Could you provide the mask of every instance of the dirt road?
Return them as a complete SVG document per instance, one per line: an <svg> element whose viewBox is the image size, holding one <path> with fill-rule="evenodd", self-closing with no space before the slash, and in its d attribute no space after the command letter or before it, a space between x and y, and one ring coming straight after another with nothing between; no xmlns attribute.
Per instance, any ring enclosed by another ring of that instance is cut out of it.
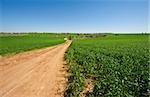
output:
<svg viewBox="0 0 150 97"><path fill-rule="evenodd" d="M30 51L22 53L12 56L8 57L4 57L0 58L0 97L62 97L64 88L66 84L65 73L66 72L64 66L64 54L67 49L71 43L71 41L68 41L64 43L56 46L46 48L38 50Z"/></svg>

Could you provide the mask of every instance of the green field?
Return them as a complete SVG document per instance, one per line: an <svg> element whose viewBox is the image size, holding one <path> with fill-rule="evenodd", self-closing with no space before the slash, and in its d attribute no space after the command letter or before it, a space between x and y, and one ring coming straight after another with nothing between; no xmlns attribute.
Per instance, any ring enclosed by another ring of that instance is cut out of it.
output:
<svg viewBox="0 0 150 97"><path fill-rule="evenodd" d="M148 97L148 89L150 84L149 81L150 49L149 34L129 34L131 35L123 34L79 34L81 35L73 34L50 34L46 33L41 34L37 33L26 33L22 34L0 34L0 55L16 54L17 53L30 50L35 49L46 47L58 44L65 42L64 37L70 38L71 37L73 41L70 47L66 53L65 58L67 62L68 70L70 76L68 78L68 84L65 93L64 97L80 97L81 92L85 90L85 85L87 80L91 80L92 90L88 91L83 95L86 97Z"/></svg>
<svg viewBox="0 0 150 97"><path fill-rule="evenodd" d="M74 40L71 46L66 54L66 58L69 70L70 75L69 78L68 86L65 95L65 97L79 97L81 92L84 90L85 86L84 86L87 79L88 79L92 80L93 88L92 90L86 93L85 92L86 97L148 97L147 90L149 82L149 67L150 63L149 58L150 58L149 45L150 45L149 40L149 36L147 35L108 35L105 37L98 38L94 38L82 39L84 38Z"/></svg>
<svg viewBox="0 0 150 97"><path fill-rule="evenodd" d="M0 55L13 54L21 52L30 50L35 49L46 47L62 43L64 42L64 37L67 35L63 34L46 34L48 33L44 34L33 34L29 33L31 34L0 34Z"/></svg>

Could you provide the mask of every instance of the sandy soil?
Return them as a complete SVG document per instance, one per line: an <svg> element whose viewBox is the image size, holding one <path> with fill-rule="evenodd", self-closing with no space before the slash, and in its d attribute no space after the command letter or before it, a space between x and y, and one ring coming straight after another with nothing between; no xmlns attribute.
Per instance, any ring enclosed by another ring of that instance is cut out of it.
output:
<svg viewBox="0 0 150 97"><path fill-rule="evenodd" d="M65 80L66 72L66 71L64 67L64 54L67 49L71 43L71 41L68 41L64 43L56 46L46 48L22 53L13 56L5 57L1 57L0 60L0 97L61 97L63 96L63 92L66 84L66 78Z"/></svg>

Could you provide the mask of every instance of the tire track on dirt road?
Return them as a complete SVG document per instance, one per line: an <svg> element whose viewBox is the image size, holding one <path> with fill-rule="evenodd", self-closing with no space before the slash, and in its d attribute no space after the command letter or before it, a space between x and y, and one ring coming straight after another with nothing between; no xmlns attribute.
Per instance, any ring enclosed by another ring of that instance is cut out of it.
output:
<svg viewBox="0 0 150 97"><path fill-rule="evenodd" d="M51 47L46 48L32 51L27 52L18 54L13 56L5 57L0 58L0 97L62 97L63 95L63 90L65 89L66 81L65 77L64 60L64 54L67 49L71 43L69 40L65 42L65 43ZM61 93L57 93L61 91ZM64 70L63 71L63 72L60 71Z"/></svg>

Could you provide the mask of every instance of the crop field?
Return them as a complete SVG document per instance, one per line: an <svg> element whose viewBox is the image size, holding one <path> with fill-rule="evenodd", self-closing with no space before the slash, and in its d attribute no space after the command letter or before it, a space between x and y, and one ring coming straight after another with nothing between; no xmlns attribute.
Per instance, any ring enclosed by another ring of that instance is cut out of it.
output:
<svg viewBox="0 0 150 97"><path fill-rule="evenodd" d="M150 58L149 45L150 45L149 40L149 36L147 35L108 35L108 36L100 38L82 39L78 39L74 40L66 54L65 57L66 58L69 70L69 74L68 83L67 89L65 93L65 97L78 97L82 95L86 97L148 97L149 75L149 67L150 63L149 58ZM89 90L83 93L86 89L86 81L90 79L90 86Z"/></svg>
<svg viewBox="0 0 150 97"><path fill-rule="evenodd" d="M2 82L0 85L5 87L0 87L0 91L5 91L0 94L2 96L9 97L13 95L24 96L35 96L39 93L37 97L49 97L49 95L56 95L53 93L57 92L65 97L149 97L150 92L149 88L150 82L149 76L150 54L150 47L149 34L90 34L59 34L41 33L43 34L35 33L13 34L6 34L2 33L4 34L0 34L0 55L2 55L0 59L0 76ZM60 83L60 89L63 85L63 94L53 88L59 87ZM23 55L15 54L26 51L33 49L40 49L26 53L21 54ZM65 42L64 38L73 39ZM8 57L6 56L13 53L13 56ZM43 90L39 90L40 87L43 87ZM56 75L60 73L60 74L64 76ZM67 62L67 65L62 64ZM64 63L64 56L66 61ZM15 83L19 86L18 88ZM65 67L67 67L67 71ZM11 90L13 87L13 91ZM29 71L32 70L32 72Z"/></svg>
<svg viewBox="0 0 150 97"><path fill-rule="evenodd" d="M0 55L4 55L14 53L18 53L24 51L26 51L34 49L41 48L54 45L59 44L64 42L64 39L63 39L65 35L59 34L33 34L29 33L31 34L0 34Z"/></svg>

